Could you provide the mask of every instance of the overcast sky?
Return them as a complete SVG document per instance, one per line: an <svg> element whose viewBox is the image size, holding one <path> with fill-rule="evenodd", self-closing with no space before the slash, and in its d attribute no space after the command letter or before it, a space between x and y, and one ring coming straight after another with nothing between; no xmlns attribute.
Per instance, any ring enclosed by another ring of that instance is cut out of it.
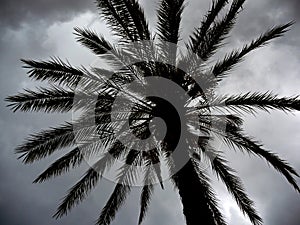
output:
<svg viewBox="0 0 300 225"><path fill-rule="evenodd" d="M5 106L4 98L25 88L32 87L40 84L31 82L26 76L26 71L21 68L20 58L25 58L45 60L53 56L59 56L63 59L67 59L74 65L89 65L96 58L75 42L72 30L75 26L88 26L108 36L109 32L102 24L95 20L97 11L92 0L79 1L75 0L5 0L1 1L0 16L0 71L1 77L0 88L1 92L0 121L1 132L0 143L0 224L11 225L30 225L41 224L48 225L61 224L84 225L93 224L106 200L113 184L104 180L97 187L90 197L63 219L56 221L50 217L67 190L79 179L86 167L80 168L64 176L41 185L31 184L35 177L47 167L52 161L60 156L62 152L44 161L28 166L22 164L14 153L14 149L29 134L70 119L72 115L11 113ZM299 0L248 0L228 43L221 54L232 48L238 47L256 37L267 28L277 24L297 20L292 30L280 39L250 55L222 84L219 91L225 93L244 93L248 91L265 91L270 90L281 95L293 95L300 94L300 33ZM299 195L286 183L285 179L261 160L225 149L233 167L238 170L249 194L253 198L266 225L299 225L300 217ZM300 114L287 114L276 112L271 114L260 113L255 117L246 117L245 131L263 141L266 148L274 151L287 160L300 172ZM176 192L169 184L164 192L157 187L157 191L151 204L147 219L144 224L183 225L182 209ZM210 4L210 0L190 0L185 12L181 32L184 40L195 27L199 25L201 17ZM250 224L242 215L222 184L214 183L229 225L246 225ZM139 202L138 192L134 191L112 224L119 225L137 224ZM153 30L155 28L157 0L143 0L142 2Z"/></svg>

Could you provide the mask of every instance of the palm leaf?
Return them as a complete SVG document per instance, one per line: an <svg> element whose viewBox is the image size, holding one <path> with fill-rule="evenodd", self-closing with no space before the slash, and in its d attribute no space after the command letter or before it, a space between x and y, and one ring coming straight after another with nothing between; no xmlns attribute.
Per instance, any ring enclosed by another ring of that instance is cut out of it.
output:
<svg viewBox="0 0 300 225"><path fill-rule="evenodd" d="M89 192L97 183L99 179L99 174L93 169L89 169L91 170L88 170L84 177L74 186L70 189L67 195L62 202L56 212L53 216L53 217L57 218L62 217L62 216L67 214L69 210L71 210L74 206L75 205L82 201Z"/></svg>
<svg viewBox="0 0 300 225"><path fill-rule="evenodd" d="M228 132L228 134L226 138L236 146L248 152L256 155L263 158L275 168L278 172L282 173L289 183L299 192L300 192L300 190L298 186L296 181L292 175L299 177L299 176L295 170L284 160L280 158L275 154L269 151L262 149L260 145L256 142L252 140L248 137L237 132Z"/></svg>
<svg viewBox="0 0 300 225"><path fill-rule="evenodd" d="M228 190L234 197L238 205L242 211L243 213L247 214L249 218L253 225L260 225L262 224L262 220L255 210L253 201L248 197L243 186L242 182L239 177L235 176L235 171L225 164L226 162L227 161L219 157L214 157L211 162L212 163L212 167L220 178L222 179Z"/></svg>
<svg viewBox="0 0 300 225"><path fill-rule="evenodd" d="M48 61L42 61L40 62L32 60L28 60L22 59L21 61L26 64L22 68L30 69L28 72L30 78L32 78L36 80L44 81L46 80L52 82L57 82L60 84L65 84L71 86L76 86L84 74L81 70L73 67L68 63L64 63L61 59L57 58L53 58L52 60Z"/></svg>
<svg viewBox="0 0 300 225"><path fill-rule="evenodd" d="M115 35L119 36L133 42L140 40L150 40L150 33L148 28L148 24L145 18L144 13L138 2L135 0L97 0L97 6L102 11L101 15L107 22L109 24Z"/></svg>
<svg viewBox="0 0 300 225"><path fill-rule="evenodd" d="M112 45L102 36L97 35L96 33L91 30L87 29L81 29L77 27L73 29L76 31L74 33L78 42L82 43L82 45L90 49L97 55L102 55L112 50Z"/></svg>
<svg viewBox="0 0 300 225"><path fill-rule="evenodd" d="M143 221L145 217L151 199L151 195L153 194L154 187L153 185L148 183L148 184L143 186L141 196L140 202L141 206L138 225L142 224Z"/></svg>
<svg viewBox="0 0 300 225"><path fill-rule="evenodd" d="M131 21L128 20L128 12L126 8L122 7L124 3L120 0L97 0L96 2L97 6L101 11L101 16L108 24L116 36L118 36L132 42L137 40L137 38L136 33L132 30L129 28L133 26L132 25Z"/></svg>
<svg viewBox="0 0 300 225"><path fill-rule="evenodd" d="M131 189L130 186L123 184L118 183L115 188L108 201L103 209L101 213L101 215L97 222L97 225L109 225L111 221L115 216L116 212L119 208L124 202Z"/></svg>
<svg viewBox="0 0 300 225"><path fill-rule="evenodd" d="M132 181L134 174L133 170L135 170L134 166L140 164L140 160L141 152L133 150L130 150L126 158L126 160L125 165L120 168L120 171L117 185L116 185L114 190L106 204L101 212L101 214L97 222L97 225L106 225L110 224L110 223L115 216L116 213L121 206L124 202L127 196L131 190L131 187L133 180Z"/></svg>
<svg viewBox="0 0 300 225"><path fill-rule="evenodd" d="M37 160L45 157L51 154L56 150L74 145L75 136L72 124L67 123L62 126L43 131L37 134L32 135L21 145L16 149L16 153L23 154L18 158L25 158L22 160L26 163L31 163Z"/></svg>
<svg viewBox="0 0 300 225"><path fill-rule="evenodd" d="M197 50L196 49L196 54L203 60L205 61L209 59L221 45L222 42L227 36L233 27L236 21L237 16L245 1L246 0L234 0L229 10L229 11L222 20L215 22L213 26L207 32L205 37L202 42L197 46L199 46Z"/></svg>
<svg viewBox="0 0 300 225"><path fill-rule="evenodd" d="M220 61L213 67L212 72L214 76L218 79L222 78L225 74L233 68L233 66L240 62L244 57L246 55L252 51L267 44L270 40L280 37L286 32L288 31L288 28L293 24L292 22L283 25L277 26L267 31L258 38L250 43L250 44L245 45L241 50L235 50L225 56L225 58L221 61Z"/></svg>
<svg viewBox="0 0 300 225"><path fill-rule="evenodd" d="M148 27L148 23L145 17L144 12L137 0L123 0L125 6L133 22L134 26L132 26L132 29L136 30L137 34L138 32L139 40L149 40L151 39L150 32Z"/></svg>
<svg viewBox="0 0 300 225"><path fill-rule="evenodd" d="M76 147L64 156L61 157L52 164L41 174L34 181L34 183L40 183L45 181L53 177L61 175L76 167L80 166L85 159L90 159L93 155L97 154L101 154L103 150L104 149L111 144L114 140L114 138L110 136L106 137L108 138L103 138L101 139L97 137L93 140L89 140L86 144L83 144L78 147Z"/></svg>
<svg viewBox="0 0 300 225"><path fill-rule="evenodd" d="M119 142L115 142L112 146L104 156L94 164L94 166L88 170L81 180L74 185L70 190L58 208L54 216L56 218L62 217L64 215L76 205L80 203L89 193L96 185L100 178L102 178L104 171L109 169L114 162L118 159L125 149L123 145Z"/></svg>
<svg viewBox="0 0 300 225"><path fill-rule="evenodd" d="M124 78L126 77L108 70L97 68L94 75L84 68L78 69L73 67L68 63L63 62L60 58L53 58L48 61L44 61L24 60L20 60L26 64L22 67L29 69L28 73L30 78L37 80L44 81L48 81L52 83L56 83L60 86L61 85L65 85L73 89L79 84L82 86L86 86L86 90L88 89L90 92L96 85L99 90L99 86L103 86L105 83L104 76L108 79L110 75L112 80ZM94 86L87 86L92 82ZM95 51L101 51L101 49L95 49ZM114 57L112 61L117 62Z"/></svg>
<svg viewBox="0 0 300 225"><path fill-rule="evenodd" d="M171 65L175 65L177 52L177 48L175 47L178 43L179 39L179 30L181 21L181 17L184 7L184 0L162 0L158 12L158 27L159 37L161 41L161 45L162 49L161 50L164 56L169 61ZM170 44L170 43L174 44L174 46Z"/></svg>
<svg viewBox="0 0 300 225"><path fill-rule="evenodd" d="M51 178L52 177L61 175L67 172L71 169L69 168L74 168L78 166L82 163L84 158L81 152L80 148L77 147L71 151L64 156L60 158L52 164L41 174L32 182L37 183L41 183Z"/></svg>
<svg viewBox="0 0 300 225"><path fill-rule="evenodd" d="M200 28L196 29L196 31L190 37L190 42L188 46L188 48L192 50L193 52L197 52L198 49L201 44L205 39L207 32L219 14L220 12L225 6L228 2L228 0L216 0L218 1L213 0L212 3L211 9L208 12L206 16L202 20Z"/></svg>
<svg viewBox="0 0 300 225"><path fill-rule="evenodd" d="M210 105L211 108L216 107L222 107L240 112L245 111L243 112L251 113L255 112L255 108L267 111L276 109L278 110L290 112L291 111L300 111L300 101L298 96L294 97L283 97L281 98L276 95L272 95L274 94L267 92L265 93L247 93L242 95L223 97L219 97L214 101Z"/></svg>
<svg viewBox="0 0 300 225"><path fill-rule="evenodd" d="M300 190L296 182L296 181L292 175L299 177L297 173L286 161L281 159L275 154L262 148L261 144L253 140L242 133L242 129L235 126L227 126L226 131L220 130L216 127L209 127L210 131L221 138L228 147L236 149L236 147L239 149L258 156L265 159L267 163L270 163L277 171L281 173L294 188L299 192Z"/></svg>
<svg viewBox="0 0 300 225"><path fill-rule="evenodd" d="M67 112L71 110L73 106L74 92L63 88L53 86L52 88L39 88L38 91L34 91L25 89L25 93L20 93L17 95L6 98L6 101L11 102L8 106L15 112L19 110L24 112L31 111L43 111L48 113L51 112Z"/></svg>
<svg viewBox="0 0 300 225"><path fill-rule="evenodd" d="M144 181L144 185L142 189L140 200L140 205L141 205L139 218L138 222L140 225L143 221L149 206L149 205L154 188L154 184L156 180L156 178L160 181L161 187L164 188L161 175L160 165L156 165L160 162L158 157L158 153L157 149L146 152L145 151L146 157Z"/></svg>
<svg viewBox="0 0 300 225"><path fill-rule="evenodd" d="M101 120L101 114L96 117L99 124L100 125L96 126L91 118L84 118L87 119L80 122L68 123L63 124L63 125L46 130L40 132L40 133L32 135L22 144L16 149L16 153L21 154L19 158L23 158L23 163L32 163L36 161L46 157L52 154L57 150L75 145L79 140L86 141L90 144L92 143L91 135L96 132L97 128L101 128L105 130L101 125L101 123L106 125L105 128L109 128L109 122L103 116ZM96 138L100 138L99 134ZM92 119L96 118L94 116Z"/></svg>

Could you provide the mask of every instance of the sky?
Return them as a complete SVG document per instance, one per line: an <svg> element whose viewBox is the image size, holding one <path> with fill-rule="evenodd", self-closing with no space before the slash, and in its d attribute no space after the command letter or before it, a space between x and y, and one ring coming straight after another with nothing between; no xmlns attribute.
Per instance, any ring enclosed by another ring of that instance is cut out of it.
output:
<svg viewBox="0 0 300 225"><path fill-rule="evenodd" d="M31 165L23 165L14 153L14 148L30 134L70 119L71 115L32 113L13 113L6 108L4 98L20 91L24 88L31 88L42 84L29 80L19 60L21 58L45 60L55 55L70 61L72 65L89 65L95 60L95 56L75 42L72 27L89 27L109 37L110 33L103 23L98 21L98 12L92 0L81 1L71 0L18 0L2 0L0 11L0 73L1 77L0 88L0 125L1 129L0 142L0 224L13 225L29 225L42 224L46 225L63 224L83 225L93 224L110 193L113 184L104 179L85 201L73 210L68 216L56 221L51 217L59 202L66 192L81 176L88 165L44 184L31 184L37 175L64 152L59 152L50 158ZM300 19L298 11L300 4L299 0L248 0L241 14L228 42L220 52L219 56L250 41L266 29L274 25L296 20L295 24L285 36L250 54L220 86L219 91L223 93L245 93L249 91L272 91L282 96L293 96L299 94L300 80ZM287 183L283 177L267 165L263 160L236 153L224 147L231 164L239 173L249 194L253 198L266 225L299 225L300 217L299 195ZM266 148L274 151L293 165L296 170L300 173L300 125L300 113L288 114L277 112L268 113L260 112L255 116L245 116L245 131L263 142ZM157 187L145 224L184 225L184 220L178 195L169 183L164 191ZM211 0L189 0L183 15L181 30L183 42L194 28L198 26L202 17L209 6ZM222 210L227 219L229 225L250 225L239 211L235 203L222 184L214 180L213 183L219 198ZM138 190L134 190L112 224L117 225L137 224L139 204ZM153 31L155 31L157 0L141 0Z"/></svg>

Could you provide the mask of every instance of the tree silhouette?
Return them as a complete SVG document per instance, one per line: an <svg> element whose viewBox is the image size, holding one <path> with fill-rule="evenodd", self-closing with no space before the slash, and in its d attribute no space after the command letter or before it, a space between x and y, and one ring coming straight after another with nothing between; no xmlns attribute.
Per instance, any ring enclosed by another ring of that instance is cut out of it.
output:
<svg viewBox="0 0 300 225"><path fill-rule="evenodd" d="M204 161L208 161L212 170L218 178L222 180L242 211L254 225L262 224L262 220L255 209L253 201L247 195L240 179L229 165L222 151L212 144L212 140L218 139L230 147L262 158L283 175L296 190L300 191L293 176L299 176L288 163L272 152L267 150L257 141L246 135L242 128L243 122L242 117L244 113L254 113L258 110L279 110L287 112L300 110L300 101L298 97L279 97L269 92L263 93L249 93L232 96L219 96L214 91L217 86L229 73L250 52L265 45L270 41L281 36L288 30L292 23L273 27L248 44L227 54L224 58L211 65L212 58L228 36L246 0L214 0L199 27L191 34L185 50L179 48L181 18L185 5L185 0L161 0L158 10L158 19L157 32L153 35L150 31L143 10L137 0L96 0L102 17L118 40L118 48L100 35L89 29L75 28L75 34L78 41L107 63L107 68L94 67L89 69L83 67L77 68L55 57L47 61L22 60L30 78L52 84L37 90L28 90L6 99L13 111L25 111L61 112L78 111L82 114L75 120L30 136L16 151L25 164L29 164L49 156L60 149L71 148L70 152L58 159L33 182L38 183L63 174L80 165L88 158L99 157L96 162L70 190L60 205L54 217L58 218L64 215L86 197L108 170L119 160L124 162L118 171L115 189L101 212L96 224L110 224L135 183L138 171L142 170L144 184L141 189L141 206L139 224L143 222L156 183L160 183L163 189L162 165L164 161L174 185L179 191L187 224L223 225L227 224L219 209L217 199L209 178L201 166ZM171 90L171 95L177 96L181 105L180 112L168 101L158 97L143 95L143 91L156 89L143 80L151 77L168 79L181 87L188 96L188 100L182 100L183 95ZM166 124L167 130L163 139L154 139L161 134L158 125L151 123L156 116L162 118ZM130 133L140 140L144 140L150 137L154 147L146 151L148 144L142 145L131 139ZM136 81L141 87L139 92L132 91L128 85ZM183 144L177 150L180 134L187 134ZM117 97L123 99L115 107ZM157 132L152 137L150 128ZM126 128L124 121L128 121L130 127Z"/></svg>

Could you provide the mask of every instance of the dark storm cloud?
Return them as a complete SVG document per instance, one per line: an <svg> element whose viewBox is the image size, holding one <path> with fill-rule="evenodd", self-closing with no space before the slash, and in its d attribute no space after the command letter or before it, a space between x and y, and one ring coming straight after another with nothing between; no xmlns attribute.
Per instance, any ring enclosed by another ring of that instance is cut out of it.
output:
<svg viewBox="0 0 300 225"><path fill-rule="evenodd" d="M49 20L54 21L65 20L70 19L70 17L87 10L93 10L95 9L93 0L44 0L1 0L0 17L0 26L8 26L16 28L23 23L37 21L42 20L47 21Z"/></svg>

